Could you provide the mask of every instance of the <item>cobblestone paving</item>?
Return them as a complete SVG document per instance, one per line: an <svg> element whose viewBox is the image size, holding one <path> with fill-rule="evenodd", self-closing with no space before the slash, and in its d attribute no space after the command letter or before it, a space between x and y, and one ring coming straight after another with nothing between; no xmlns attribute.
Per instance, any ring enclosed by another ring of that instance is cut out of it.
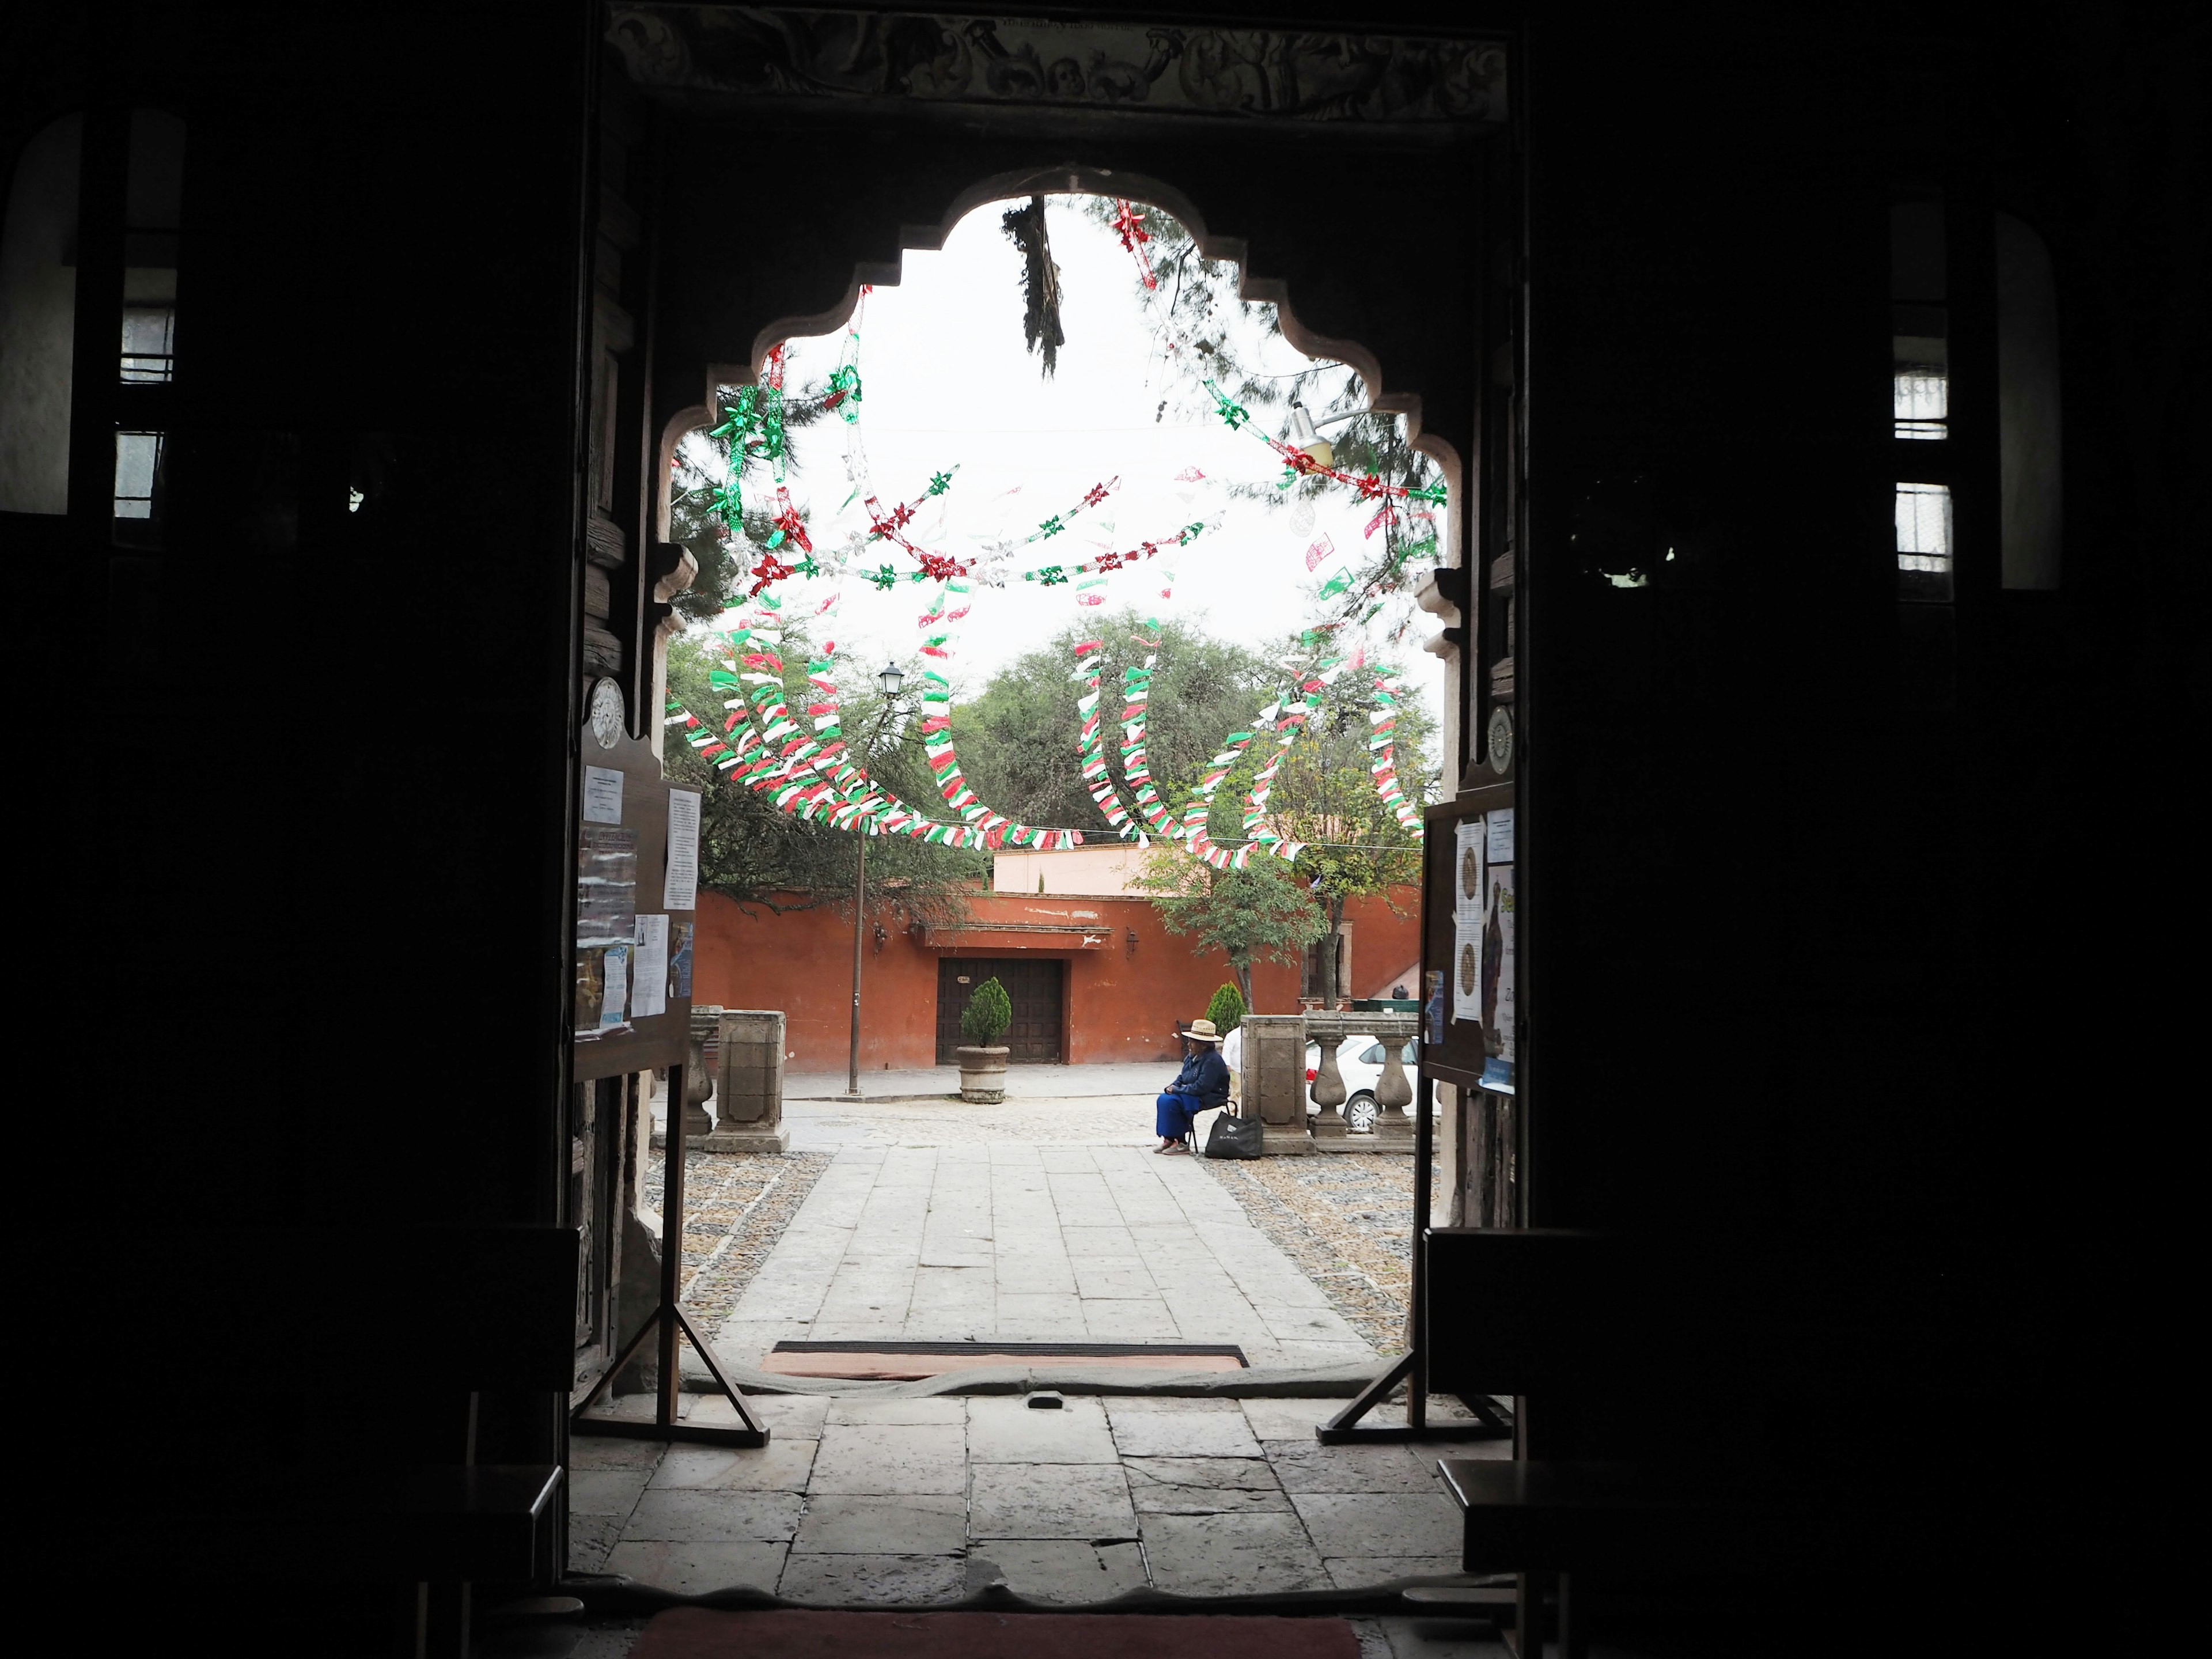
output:
<svg viewBox="0 0 2212 1659"><path fill-rule="evenodd" d="M683 1303L689 1308L717 1316L735 1303L781 1239L787 1224L835 1155L815 1151L771 1156L693 1152L686 1158ZM645 1195L648 1207L659 1211L664 1193L665 1155L654 1150L647 1166Z"/></svg>
<svg viewBox="0 0 2212 1659"><path fill-rule="evenodd" d="M1383 1356L1404 1352L1404 1328L1410 1296L1413 1159L1403 1156L1331 1154L1242 1161L1204 1160L1202 1165L1234 1195L1249 1219L1326 1294L1335 1310ZM1432 1176L1432 1194L1441 1183L1441 1170Z"/></svg>

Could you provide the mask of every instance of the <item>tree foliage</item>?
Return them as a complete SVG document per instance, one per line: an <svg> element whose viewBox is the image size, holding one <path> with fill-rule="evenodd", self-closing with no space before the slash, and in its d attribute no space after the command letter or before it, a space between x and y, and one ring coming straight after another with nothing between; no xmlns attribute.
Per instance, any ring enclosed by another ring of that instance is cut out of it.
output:
<svg viewBox="0 0 2212 1659"><path fill-rule="evenodd" d="M1168 933L1192 939L1194 956L1220 951L1227 957L1246 1007L1252 1006L1252 969L1255 962L1297 963L1325 927L1322 913L1304 886L1279 860L1255 858L1246 869L1218 869L1179 852L1160 847L1147 861L1132 885L1150 895Z"/></svg>
<svg viewBox="0 0 2212 1659"><path fill-rule="evenodd" d="M1012 1017L1010 998L1000 981L994 975L975 988L961 1016L961 1030L972 1046L989 1047L1010 1027Z"/></svg>
<svg viewBox="0 0 2212 1659"><path fill-rule="evenodd" d="M781 912L834 904L849 915L858 857L855 835L781 812L763 795L732 784L671 733L664 763L672 781L703 791L700 859L702 882L746 906ZM903 916L931 921L959 920L967 915L967 894L990 872L988 854L932 846L893 836L868 838L865 905L869 919L896 926ZM921 807L936 799L911 721L901 730L888 718L872 681L863 680L842 690L848 744L860 751L872 732L883 738L870 769L904 799ZM669 641L667 670L669 691L698 718L720 726L724 697L708 685L710 645L686 635ZM787 693L803 705L807 647L793 631L785 649Z"/></svg>
<svg viewBox="0 0 2212 1659"><path fill-rule="evenodd" d="M1134 610L1121 610L1066 629L1047 646L1024 655L993 675L979 695L952 710L952 731L965 775L982 800L1025 823L1111 833L1079 775L1078 688L1071 678L1076 643L1093 638L1103 640L1100 708L1109 769L1121 781L1117 719L1121 710L1121 670L1157 654L1148 705L1147 757L1163 799L1174 804L1185 799L1227 732L1246 728L1282 674L1258 653L1171 619L1155 635Z"/></svg>
<svg viewBox="0 0 2212 1659"><path fill-rule="evenodd" d="M1278 833L1309 844L1297 859L1296 872L1321 908L1329 935L1340 927L1349 899L1382 896L1399 908L1398 891L1419 884L1421 868L1420 843L1379 797L1371 772L1368 715L1377 676L1371 667L1349 671L1324 694L1321 712L1285 756L1274 780L1268 808ZM1417 703L1401 703L1395 731L1397 769L1405 794L1419 807L1427 796L1429 720ZM1336 983L1336 953L1322 951L1320 994L1331 1004L1346 991Z"/></svg>
<svg viewBox="0 0 2212 1659"><path fill-rule="evenodd" d="M1216 990L1209 1002L1205 1018L1213 1024L1217 1031L1224 1036L1240 1024L1247 1011L1247 1003L1237 985L1225 982Z"/></svg>

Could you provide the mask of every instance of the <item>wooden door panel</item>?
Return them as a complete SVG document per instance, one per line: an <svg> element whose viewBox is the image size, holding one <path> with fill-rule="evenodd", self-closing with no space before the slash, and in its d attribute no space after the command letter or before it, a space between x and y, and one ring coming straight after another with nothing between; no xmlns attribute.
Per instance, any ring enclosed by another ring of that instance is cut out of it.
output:
<svg viewBox="0 0 2212 1659"><path fill-rule="evenodd" d="M940 959L937 1027L937 1060L941 1065L957 1064L956 1048L961 1044L960 1016L975 987L995 976L1008 993L1013 1020L1001 1041L1009 1049L1009 1063L1060 1063L1065 1054L1063 1008L1066 963L1052 957L988 959L949 958Z"/></svg>

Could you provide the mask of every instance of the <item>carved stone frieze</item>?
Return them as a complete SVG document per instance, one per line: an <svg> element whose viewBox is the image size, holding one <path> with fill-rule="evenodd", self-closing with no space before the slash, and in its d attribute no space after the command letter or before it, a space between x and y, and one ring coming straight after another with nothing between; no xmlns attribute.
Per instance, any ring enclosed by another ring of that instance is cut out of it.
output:
<svg viewBox="0 0 2212 1659"><path fill-rule="evenodd" d="M1173 115L1369 124L1492 124L1506 116L1506 52L1502 41L1187 25L654 3L611 4L607 38L622 53L633 82L645 88L737 98L885 99L913 102L1122 110Z"/></svg>

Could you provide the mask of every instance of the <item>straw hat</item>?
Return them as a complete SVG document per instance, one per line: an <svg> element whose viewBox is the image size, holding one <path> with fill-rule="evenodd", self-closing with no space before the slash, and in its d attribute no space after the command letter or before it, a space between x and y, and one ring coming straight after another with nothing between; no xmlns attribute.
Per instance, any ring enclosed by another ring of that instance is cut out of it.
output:
<svg viewBox="0 0 2212 1659"><path fill-rule="evenodd" d="M1209 1019L1201 1018L1193 1023L1183 1034L1188 1039L1218 1045L1222 1040L1213 1023Z"/></svg>

